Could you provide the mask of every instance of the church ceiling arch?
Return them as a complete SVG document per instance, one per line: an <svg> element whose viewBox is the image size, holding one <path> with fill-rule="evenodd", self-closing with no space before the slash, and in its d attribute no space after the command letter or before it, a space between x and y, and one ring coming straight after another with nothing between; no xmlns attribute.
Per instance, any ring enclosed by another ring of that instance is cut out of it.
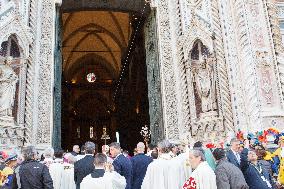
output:
<svg viewBox="0 0 284 189"><path fill-rule="evenodd" d="M68 35L63 42L63 46L67 45L70 40L72 40L72 38L76 37L77 34L83 30L89 30L96 29L98 30L93 30L101 33L105 32L108 35L115 41L120 48L121 48L126 45L126 43L122 43L114 34L102 26L98 25L94 23L90 23L88 24L83 26L77 29Z"/></svg>
<svg viewBox="0 0 284 189"><path fill-rule="evenodd" d="M96 66L99 65L104 69L107 75L111 77L111 79L115 79L119 76L119 72L115 72L117 71L110 65L110 63L101 56L93 53L89 53L82 57L75 61L77 62L71 66L69 69L64 72L64 75L67 80L71 80L75 76L82 70L93 66L94 69L96 69Z"/></svg>
<svg viewBox="0 0 284 189"><path fill-rule="evenodd" d="M105 53L109 53L111 57L112 63L112 65L116 70L120 70L118 63L119 59L118 61L117 58L112 51L111 47L108 46L108 45L98 34L94 33L90 32L92 33L88 33L79 40L72 50L72 52L77 50L80 46L89 36L94 35L95 35L107 50ZM68 69L69 66L73 64L69 64L72 59L74 53L70 53L65 65L63 65L64 69Z"/></svg>
<svg viewBox="0 0 284 189"><path fill-rule="evenodd" d="M132 30L131 21L132 14L128 13L105 11L80 11L82 12L63 13L62 17L63 33L63 41L62 45L63 57L63 68L64 72L71 69L77 60L88 54L92 54L103 58L105 63L109 63L112 68L107 70L115 70L115 77L121 68L121 61L129 42Z"/></svg>

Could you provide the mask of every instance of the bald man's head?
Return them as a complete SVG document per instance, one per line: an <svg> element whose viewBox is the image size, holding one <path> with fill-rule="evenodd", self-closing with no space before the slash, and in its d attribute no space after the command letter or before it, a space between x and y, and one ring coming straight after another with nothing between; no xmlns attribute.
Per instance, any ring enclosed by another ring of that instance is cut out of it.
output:
<svg viewBox="0 0 284 189"><path fill-rule="evenodd" d="M143 142L139 142L137 145L137 152L140 153L144 153L145 151L145 146Z"/></svg>
<svg viewBox="0 0 284 189"><path fill-rule="evenodd" d="M74 145L73 148L73 152L77 153L78 155L80 151L80 149L79 145Z"/></svg>

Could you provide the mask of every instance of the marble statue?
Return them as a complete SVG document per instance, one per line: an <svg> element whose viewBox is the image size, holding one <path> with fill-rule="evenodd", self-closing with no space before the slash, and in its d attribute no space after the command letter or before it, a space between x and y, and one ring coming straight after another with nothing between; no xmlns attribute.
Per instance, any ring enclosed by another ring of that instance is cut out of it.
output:
<svg viewBox="0 0 284 189"><path fill-rule="evenodd" d="M201 100L201 105L202 111L203 113L211 111L215 109L216 109L216 99L214 79L214 73L213 69L212 64L214 61L214 59L210 57L211 58L202 59L199 64L195 74L195 80L196 84L197 92Z"/></svg>
<svg viewBox="0 0 284 189"><path fill-rule="evenodd" d="M16 88L16 84L18 80L18 77L11 67L11 58L7 58L4 62L4 64L0 64L0 116L12 116L12 109L14 105L15 96Z"/></svg>

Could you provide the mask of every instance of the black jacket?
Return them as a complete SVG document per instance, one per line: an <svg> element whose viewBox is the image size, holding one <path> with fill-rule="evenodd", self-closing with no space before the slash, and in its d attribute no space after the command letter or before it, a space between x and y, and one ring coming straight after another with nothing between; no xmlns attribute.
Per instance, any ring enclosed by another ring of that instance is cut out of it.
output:
<svg viewBox="0 0 284 189"><path fill-rule="evenodd" d="M12 189L53 189L53 182L51 177L47 166L35 160L27 160L29 161L25 161L15 169L13 177ZM16 175L18 171L19 175L20 181L17 180L18 177ZM17 183L21 183L19 187Z"/></svg>
<svg viewBox="0 0 284 189"><path fill-rule="evenodd" d="M113 162L114 170L120 174L120 175L125 177L127 185L126 184L126 189L131 189L132 173L132 166L131 162L128 158L121 154L117 156Z"/></svg>
<svg viewBox="0 0 284 189"><path fill-rule="evenodd" d="M76 184L80 184L85 176L86 176L93 172L95 168L94 163L94 156L92 155L86 155L85 157L76 162L75 161L74 168L74 180Z"/></svg>

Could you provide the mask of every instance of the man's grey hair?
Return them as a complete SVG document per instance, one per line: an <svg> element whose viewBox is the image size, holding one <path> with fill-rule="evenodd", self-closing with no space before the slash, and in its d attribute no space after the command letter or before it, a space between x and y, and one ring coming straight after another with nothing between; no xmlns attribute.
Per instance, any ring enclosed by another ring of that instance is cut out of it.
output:
<svg viewBox="0 0 284 189"><path fill-rule="evenodd" d="M35 157L37 154L36 148L33 146L26 146L28 147L24 147L22 150L22 155L24 159L24 160L28 161L26 160L31 160L35 159Z"/></svg>
<svg viewBox="0 0 284 189"><path fill-rule="evenodd" d="M231 145L235 142L239 142L240 141L236 138L232 138L230 142L230 146Z"/></svg>
<svg viewBox="0 0 284 189"><path fill-rule="evenodd" d="M158 143L158 147L162 153L169 153L171 150L171 146L172 146L170 142L168 140L164 140Z"/></svg>
<svg viewBox="0 0 284 189"><path fill-rule="evenodd" d="M110 147L112 147L118 150L121 150L120 144L116 142L112 142L109 146Z"/></svg>
<svg viewBox="0 0 284 189"><path fill-rule="evenodd" d="M96 148L95 144L92 142L89 141L85 143L85 150L86 154L94 154L94 152Z"/></svg>
<svg viewBox="0 0 284 189"><path fill-rule="evenodd" d="M191 150L190 153L195 157L200 157L201 159L201 161L206 161L205 155L204 154L204 150L201 148L195 148Z"/></svg>
<svg viewBox="0 0 284 189"><path fill-rule="evenodd" d="M53 158L54 154L54 149L50 147L46 148L48 149L45 149L43 154L45 158Z"/></svg>
<svg viewBox="0 0 284 189"><path fill-rule="evenodd" d="M95 155L94 162L95 165L104 165L107 161L107 156L105 154L99 153Z"/></svg>

